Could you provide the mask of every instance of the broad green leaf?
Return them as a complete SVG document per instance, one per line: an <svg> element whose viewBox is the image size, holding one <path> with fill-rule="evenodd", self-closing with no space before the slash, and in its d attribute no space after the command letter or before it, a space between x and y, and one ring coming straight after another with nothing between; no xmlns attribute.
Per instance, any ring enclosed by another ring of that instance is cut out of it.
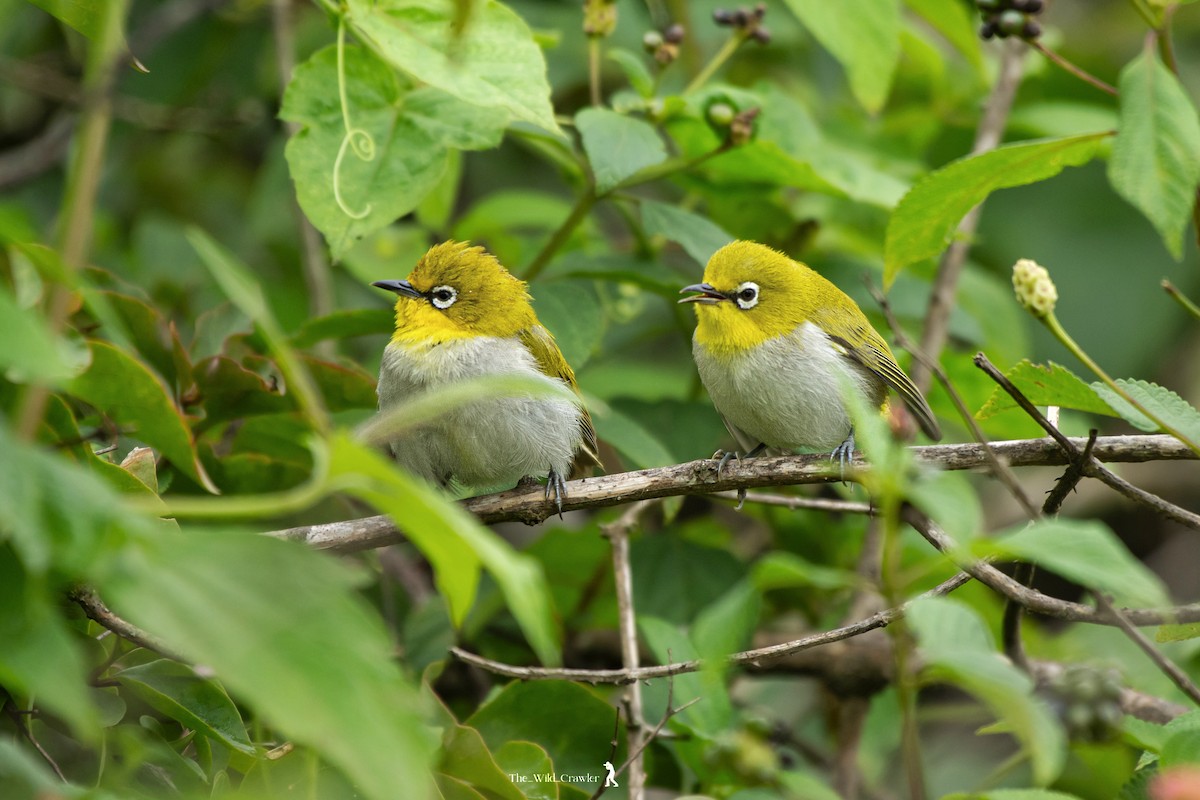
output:
<svg viewBox="0 0 1200 800"><path fill-rule="evenodd" d="M645 537L633 541L631 549L635 605L640 619L643 615L659 617L677 625L688 625L711 600L727 592L745 576L744 566L727 549L700 545L681 536L682 531L677 531L675 536Z"/></svg>
<svg viewBox="0 0 1200 800"><path fill-rule="evenodd" d="M1133 556L1109 528L1098 522L1061 519L1047 519L977 544L976 549L995 555L1029 561L1089 588L1112 594L1118 602L1142 607L1163 607L1169 605L1167 594L1159 578Z"/></svg>
<svg viewBox="0 0 1200 800"><path fill-rule="evenodd" d="M360 336L390 333L393 324L394 312L387 308L370 308L349 310L334 312L328 315L307 320L303 325L291 338L292 346L301 349L310 347L318 342L330 339L340 340Z"/></svg>
<svg viewBox="0 0 1200 800"><path fill-rule="evenodd" d="M875 113L882 108L887 99L900 54L901 17L898 0L843 0L834 4L823 0L785 0L786 4L813 35L846 69L850 86L856 98L868 112Z"/></svg>
<svg viewBox="0 0 1200 800"><path fill-rule="evenodd" d="M653 97L655 88L655 81L645 63L644 57L631 51L619 48L612 48L607 50L607 57L620 66L631 86L641 97L647 99Z"/></svg>
<svg viewBox="0 0 1200 800"><path fill-rule="evenodd" d="M1157 627L1155 634L1155 641L1161 643L1184 641L1200 637L1200 623L1187 623L1183 624L1164 625Z"/></svg>
<svg viewBox="0 0 1200 800"><path fill-rule="evenodd" d="M198 676L192 667L167 659L161 659L129 667L116 673L112 678L130 689L156 710L186 727L218 740L234 749L252 755L257 751L247 736L246 726L236 706L219 684L212 680Z"/></svg>
<svg viewBox="0 0 1200 800"><path fill-rule="evenodd" d="M416 693L395 665L392 641L380 621L356 593L352 573L332 559L305 546L248 533L215 530L161 531L153 536L142 536L111 569L94 577L97 588L117 613L158 637L187 660L208 665L222 682L292 740L310 745L345 773L365 796L377 800L426 795L433 744L420 718Z"/></svg>
<svg viewBox="0 0 1200 800"><path fill-rule="evenodd" d="M700 612L692 624L690 635L698 653L705 658L718 659L745 648L755 630L761 610L762 598L755 585L748 581L743 581L733 587Z"/></svg>
<svg viewBox="0 0 1200 800"><path fill-rule="evenodd" d="M1167 248L1178 261L1182 256L1182 237L1196 201L1197 184L1200 180L1200 123L1195 105L1172 72L1160 60L1155 43L1149 40L1146 49L1122 70L1119 80L1120 115L1118 132L1109 164L1108 175L1113 189L1147 217L1162 237Z"/></svg>
<svg viewBox="0 0 1200 800"><path fill-rule="evenodd" d="M1105 132L1095 134L1006 145L985 153L957 160L920 180L902 199L888 223L885 245L885 285L890 285L900 270L917 261L937 255L949 242L956 227L965 215L993 191L1027 184L1053 177L1069 166L1079 166L1095 158L1110 134Z"/></svg>
<svg viewBox="0 0 1200 800"><path fill-rule="evenodd" d="M535 743L526 741L509 741L492 753L497 763L507 775L515 775L524 778L520 787L525 796L531 800L559 800L559 785L555 782L537 780L534 776L542 776L554 773L554 765L545 749Z"/></svg>
<svg viewBox="0 0 1200 800"><path fill-rule="evenodd" d="M161 380L140 361L107 342L93 340L88 343L91 354L91 366L67 384L67 390L109 415L118 423L132 428L132 435L157 449L179 469L211 492L218 492L198 459L190 430Z"/></svg>
<svg viewBox="0 0 1200 800"><path fill-rule="evenodd" d="M508 7L494 0L472 4L472 14L460 31L453 28L458 3L448 0L350 0L347 18L354 32L391 64L413 76L417 81L453 95L468 104L504 110L499 125L504 128L508 117L528 122L557 134L544 58L526 23Z"/></svg>
<svg viewBox="0 0 1200 800"><path fill-rule="evenodd" d="M1040 784L1051 783L1062 770L1066 756L1066 741L1063 731L1046 706L1033 695L1034 684L1028 677L995 651L992 638L981 618L965 604L948 598L925 598L915 602L906 616L917 636L924 665L922 673L927 679L943 681L957 686L979 699L1002 721L1021 743L1032 764L1035 781Z"/></svg>
<svg viewBox="0 0 1200 800"><path fill-rule="evenodd" d="M44 706L67 721L76 735L85 740L94 740L99 728L97 710L88 693L88 668L73 636L64 624L60 608L63 600L46 592L44 581L30 579L30 570L20 560L14 548L0 540L0 642L0 684L29 697L39 706ZM0 538L5 528L4 521L0 519ZM18 454L7 451L6 460ZM13 502L8 498L0 498L1 502Z"/></svg>
<svg viewBox="0 0 1200 800"><path fill-rule="evenodd" d="M448 728L443 735L441 757L437 766L439 772L465 782L500 800L525 800L525 796L499 765L478 731L465 725L455 725Z"/></svg>
<svg viewBox="0 0 1200 800"><path fill-rule="evenodd" d="M0 285L0 340L10 345L0 348L0 375L12 381L25 383L35 381L55 386L60 385L81 371L87 365L81 348L72 348L66 340L54 334L41 316L30 309L19 306L5 285Z"/></svg>
<svg viewBox="0 0 1200 800"><path fill-rule="evenodd" d="M108 0L30 0L30 2L48 12L65 24L89 39L94 39L101 33L104 22L103 18Z"/></svg>
<svg viewBox="0 0 1200 800"><path fill-rule="evenodd" d="M263 414L273 414L294 410L295 404L290 397L285 397L280 391L261 376L229 358L216 356L196 362L195 373L196 385L203 400L206 426L225 421Z"/></svg>
<svg viewBox="0 0 1200 800"><path fill-rule="evenodd" d="M956 0L905 0L906 4L950 43L957 50L963 55L975 70L982 72L983 62L978 31L978 16L971 7Z"/></svg>
<svg viewBox="0 0 1200 800"><path fill-rule="evenodd" d="M648 235L660 235L679 244L687 254L699 264L705 265L716 250L733 241L735 237L707 218L677 206L650 200L642 200L640 204L643 225Z"/></svg>
<svg viewBox="0 0 1200 800"><path fill-rule="evenodd" d="M1163 745L1160 757L1160 765L1165 769L1178 765L1187 764L1194 765L1200 762L1200 730L1186 728L1172 733L1166 740Z"/></svg>
<svg viewBox="0 0 1200 800"><path fill-rule="evenodd" d="M576 115L575 122L595 178L597 193L604 194L640 170L662 162L668 157L664 143L654 126L645 121L602 108L586 108Z"/></svg>
<svg viewBox="0 0 1200 800"><path fill-rule="evenodd" d="M1078 796L1057 791L1042 789L1001 789L978 793L956 793L942 796L941 800L1081 800Z"/></svg>
<svg viewBox="0 0 1200 800"><path fill-rule="evenodd" d="M781 551L775 551L767 554L755 562L752 572L752 583L761 591L784 588L807 587L830 591L861 585L861 579L852 571L815 564L793 553Z"/></svg>
<svg viewBox="0 0 1200 800"><path fill-rule="evenodd" d="M330 45L296 68L283 100L280 117L300 125L302 129L287 142L286 155L299 202L309 220L324 234L336 259L344 255L357 240L413 210L437 184L447 166L450 148L485 149L499 144L507 118L502 111L471 105L431 86L416 87L361 47L345 48L345 81L350 124L360 132L347 141L346 125L338 100L337 49Z"/></svg>
<svg viewBox="0 0 1200 800"><path fill-rule="evenodd" d="M1194 446L1200 442L1200 411L1174 392L1162 386L1142 380L1116 379L1116 383L1139 404L1182 435L1186 443L1190 442ZM1145 416L1105 384L1097 382L1091 386L1095 393L1131 424L1140 429L1148 431L1158 431L1158 425Z"/></svg>
<svg viewBox="0 0 1200 800"><path fill-rule="evenodd" d="M674 460L670 453L654 434L647 430L635 420L609 407L593 409L592 418L598 437L610 444L636 468L641 469L671 464Z"/></svg>
<svg viewBox="0 0 1200 800"><path fill-rule="evenodd" d="M560 660L559 636L553 620L552 604L544 573L535 559L519 552L461 508L426 485L401 472L376 451L341 435L333 437L330 461L331 477L351 492L391 516L396 525L433 564L437 586L446 598L455 626L461 625L476 596L481 569L486 567L498 585L510 609L542 663L555 666Z"/></svg>
<svg viewBox="0 0 1200 800"><path fill-rule="evenodd" d="M1097 396L1097 392L1068 369L1054 362L1049 362L1045 365L1032 363L1025 358L1007 371L1005 375L1033 404L1041 406L1059 406L1111 417L1115 413L1104 400ZM1017 406L1011 395L997 386L985 404L976 412L976 418L982 420Z"/></svg>
<svg viewBox="0 0 1200 800"><path fill-rule="evenodd" d="M511 741L533 742L543 748L553 762L556 773L570 775L602 774L600 765L610 754L617 709L584 686L564 681L514 681L495 695L463 723L478 730L493 753ZM624 741L623 729L618 735L619 741ZM586 787L589 791L597 788L594 784Z"/></svg>
<svg viewBox="0 0 1200 800"><path fill-rule="evenodd" d="M64 793L67 788L61 780L51 772L46 762L31 749L22 746L13 738L0 739L0 784L16 798L51 798L80 796Z"/></svg>
<svg viewBox="0 0 1200 800"><path fill-rule="evenodd" d="M596 351L605 332L604 315L600 299L593 284L589 281L571 280L537 281L529 288L539 321L551 333L568 364L577 372Z"/></svg>
<svg viewBox="0 0 1200 800"><path fill-rule="evenodd" d="M680 674L673 678L673 702L677 707L697 698L702 698L673 720L681 722L700 735L713 738L729 727L733 718L733 707L722 677L710 671ZM665 620L639 612L637 622L640 635L658 663L669 664L698 659L700 655L691 639L680 627Z"/></svg>
<svg viewBox="0 0 1200 800"><path fill-rule="evenodd" d="M960 472L940 472L915 482L910 488L909 498L911 502L936 521L950 535L960 543L970 541L984 532L984 517L977 487Z"/></svg>

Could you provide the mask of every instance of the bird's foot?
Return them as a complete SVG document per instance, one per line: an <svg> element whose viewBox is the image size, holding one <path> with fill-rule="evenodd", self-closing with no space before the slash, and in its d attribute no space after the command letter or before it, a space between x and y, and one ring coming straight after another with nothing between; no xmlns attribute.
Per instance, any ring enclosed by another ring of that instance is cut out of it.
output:
<svg viewBox="0 0 1200 800"><path fill-rule="evenodd" d="M749 459L757 456L763 452L767 447L765 443L760 443L749 452L743 456L736 451L727 451L717 450L711 458L718 459L717 474L718 480L722 475L723 468L732 459L740 460L743 458ZM742 487L737 490L738 502L734 510L740 511L744 504L747 494L746 488Z"/></svg>
<svg viewBox="0 0 1200 800"><path fill-rule="evenodd" d="M847 462L853 459L855 452L855 440L853 428L852 428L844 441L834 448L830 456L831 461L837 460L839 467L839 477L844 486L845 482L845 470Z"/></svg>
<svg viewBox="0 0 1200 800"><path fill-rule="evenodd" d="M549 502L552 498L557 510L560 521L562 518L563 506L563 502L567 495L566 488L566 482L562 476L558 474L555 470L551 469L548 474L545 492L545 499Z"/></svg>

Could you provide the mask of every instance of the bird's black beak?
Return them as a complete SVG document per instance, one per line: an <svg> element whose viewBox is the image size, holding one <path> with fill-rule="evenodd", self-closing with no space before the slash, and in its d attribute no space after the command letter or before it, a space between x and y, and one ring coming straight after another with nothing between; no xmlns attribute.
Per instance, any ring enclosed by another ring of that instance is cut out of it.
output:
<svg viewBox="0 0 1200 800"><path fill-rule="evenodd" d="M399 295L417 299L421 299L425 296L413 287L407 280L382 280L371 283L372 286L388 290L394 292Z"/></svg>
<svg viewBox="0 0 1200 800"><path fill-rule="evenodd" d="M727 295L717 290L711 285L707 283L700 283L687 286L680 290L680 293L691 292L697 293L695 295L683 298L677 302L681 303L697 302L704 304L713 304L729 300Z"/></svg>

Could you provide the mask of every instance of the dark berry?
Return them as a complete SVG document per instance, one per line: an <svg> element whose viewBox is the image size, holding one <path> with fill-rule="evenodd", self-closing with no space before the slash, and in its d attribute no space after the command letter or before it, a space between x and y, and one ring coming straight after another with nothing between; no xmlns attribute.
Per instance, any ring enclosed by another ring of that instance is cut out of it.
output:
<svg viewBox="0 0 1200 800"><path fill-rule="evenodd" d="M663 34L665 41L672 44L678 44L682 42L685 36L685 28L680 24L676 23L667 27Z"/></svg>
<svg viewBox="0 0 1200 800"><path fill-rule="evenodd" d="M1044 5L1043 0L1019 0L1014 3L1014 7L1029 14L1036 14L1042 12Z"/></svg>
<svg viewBox="0 0 1200 800"><path fill-rule="evenodd" d="M976 0L976 4L979 9L987 11L988 10L995 10L1000 8L1001 4L1001 0Z"/></svg>
<svg viewBox="0 0 1200 800"><path fill-rule="evenodd" d="M765 27L756 27L751 35L759 43L765 45L769 43L771 38L769 31Z"/></svg>
<svg viewBox="0 0 1200 800"><path fill-rule="evenodd" d="M720 26L728 26L732 24L734 20L733 15L728 9L716 8L713 12L712 16L715 23Z"/></svg>
<svg viewBox="0 0 1200 800"><path fill-rule="evenodd" d="M1030 40L1035 39L1041 35L1042 31L1040 24L1033 20L1027 20L1024 25L1020 34L1022 38Z"/></svg>
<svg viewBox="0 0 1200 800"><path fill-rule="evenodd" d="M761 21L764 17L767 9L766 4L759 2L755 7L753 13L754 18Z"/></svg>
<svg viewBox="0 0 1200 800"><path fill-rule="evenodd" d="M994 20L989 20L982 24L979 31L979 35L985 40L989 40L996 36L998 32L998 28Z"/></svg>

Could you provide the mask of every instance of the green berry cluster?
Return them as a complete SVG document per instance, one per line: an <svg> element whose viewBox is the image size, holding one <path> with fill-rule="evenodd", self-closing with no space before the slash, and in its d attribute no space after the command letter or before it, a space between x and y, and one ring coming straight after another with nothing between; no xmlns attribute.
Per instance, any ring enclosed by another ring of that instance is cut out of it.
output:
<svg viewBox="0 0 1200 800"><path fill-rule="evenodd" d="M1113 670L1101 670L1085 665L1071 665L1044 684L1042 691L1049 704L1062 721L1071 739L1077 741L1099 742L1111 740L1118 733L1123 714L1119 701L1122 686L1119 674Z"/></svg>
<svg viewBox="0 0 1200 800"><path fill-rule="evenodd" d="M1044 8L1044 0L976 0L976 4L984 18L979 32L983 39L1004 38L1015 36L1027 40L1035 39L1041 35L1042 28L1035 18Z"/></svg>
<svg viewBox="0 0 1200 800"><path fill-rule="evenodd" d="M769 43L771 38L768 30L762 25L766 10L766 4L760 2L753 9L743 8L732 10L718 8L713 11L713 20L718 26L731 27L741 32L746 36L764 45Z"/></svg>

